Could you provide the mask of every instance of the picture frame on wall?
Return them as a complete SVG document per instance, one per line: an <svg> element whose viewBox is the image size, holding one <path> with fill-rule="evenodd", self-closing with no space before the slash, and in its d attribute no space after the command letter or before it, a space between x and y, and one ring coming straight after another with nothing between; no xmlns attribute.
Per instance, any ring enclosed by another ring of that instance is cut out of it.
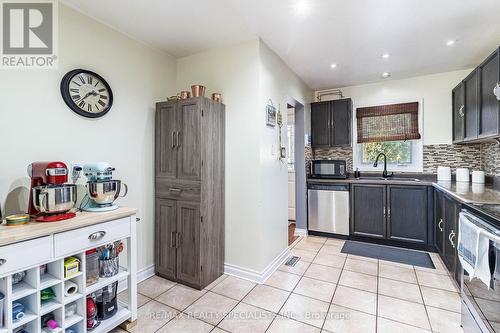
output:
<svg viewBox="0 0 500 333"><path fill-rule="evenodd" d="M277 112L275 107L273 105L269 104L266 107L266 125L271 127L275 127L276 125Z"/></svg>

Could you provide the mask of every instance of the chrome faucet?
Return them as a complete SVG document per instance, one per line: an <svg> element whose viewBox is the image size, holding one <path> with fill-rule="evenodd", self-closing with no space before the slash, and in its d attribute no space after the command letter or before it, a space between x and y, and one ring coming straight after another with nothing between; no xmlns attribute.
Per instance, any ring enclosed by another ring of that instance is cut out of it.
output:
<svg viewBox="0 0 500 333"><path fill-rule="evenodd" d="M392 172L389 174L387 171L387 157L385 153L382 152L378 154L373 165L375 167L379 166L378 165L378 162L380 157L383 156L384 160L384 169L382 175L383 178L386 178L391 177L395 174Z"/></svg>

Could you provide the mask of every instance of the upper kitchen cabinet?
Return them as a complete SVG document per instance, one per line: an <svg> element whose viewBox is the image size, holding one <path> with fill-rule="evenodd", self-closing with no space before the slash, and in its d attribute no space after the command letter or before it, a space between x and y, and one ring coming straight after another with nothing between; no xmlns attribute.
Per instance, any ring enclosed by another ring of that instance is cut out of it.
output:
<svg viewBox="0 0 500 333"><path fill-rule="evenodd" d="M312 147L319 148L341 146L350 146L352 134L351 135L352 103L352 99L341 99L337 100L311 103L311 137Z"/></svg>
<svg viewBox="0 0 500 333"><path fill-rule="evenodd" d="M478 132L479 138L494 137L500 134L499 129L500 125L499 120L500 103L497 99L493 92L494 88L500 80L500 47L484 61L479 67L479 100L479 130Z"/></svg>
<svg viewBox="0 0 500 333"><path fill-rule="evenodd" d="M500 104L493 92L494 88L500 80L500 49L497 49L477 68L472 72L458 85L453 89L452 94L453 126L453 143L459 143L475 142L495 138L500 136Z"/></svg>

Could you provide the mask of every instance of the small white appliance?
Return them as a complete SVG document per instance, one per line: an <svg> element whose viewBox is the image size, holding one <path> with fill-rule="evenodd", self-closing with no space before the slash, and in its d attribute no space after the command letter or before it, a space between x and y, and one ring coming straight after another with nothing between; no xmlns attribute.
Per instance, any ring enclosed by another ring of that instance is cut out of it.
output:
<svg viewBox="0 0 500 333"><path fill-rule="evenodd" d="M472 173L472 183L480 184L484 184L485 182L485 175L484 171L480 171L474 170Z"/></svg>
<svg viewBox="0 0 500 333"><path fill-rule="evenodd" d="M457 168L456 171L456 181L459 182L469 182L470 180L470 173L468 168Z"/></svg>
<svg viewBox="0 0 500 333"><path fill-rule="evenodd" d="M437 180L441 182L444 182L451 181L451 168L447 166L438 166L437 171Z"/></svg>

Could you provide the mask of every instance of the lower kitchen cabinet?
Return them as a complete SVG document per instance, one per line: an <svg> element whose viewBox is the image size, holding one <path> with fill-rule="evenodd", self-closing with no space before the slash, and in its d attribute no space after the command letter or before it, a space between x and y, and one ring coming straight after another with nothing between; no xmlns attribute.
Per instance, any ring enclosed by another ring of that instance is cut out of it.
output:
<svg viewBox="0 0 500 333"><path fill-rule="evenodd" d="M175 200L161 199L156 199L156 215L155 234L156 242L160 242L165 245L163 247L157 246L155 255L156 261L156 271L166 278L173 280L176 278L176 263L175 238L177 226L177 206Z"/></svg>
<svg viewBox="0 0 500 333"><path fill-rule="evenodd" d="M352 211L351 214L351 230L353 235L383 239L387 238L386 237L386 185L363 185L353 184L351 190Z"/></svg>
<svg viewBox="0 0 500 333"><path fill-rule="evenodd" d="M403 243L427 246L433 232L429 230L429 205L433 206L429 199L429 191L433 191L427 186L418 186L366 184L353 184L351 190L351 235L356 236L374 238Z"/></svg>
<svg viewBox="0 0 500 333"><path fill-rule="evenodd" d="M445 212L444 201L444 194L439 191L435 191L434 198L434 227L435 237L434 235L435 243L435 247L442 258L444 255L444 244L445 240L444 221L445 217L444 212Z"/></svg>
<svg viewBox="0 0 500 333"><path fill-rule="evenodd" d="M428 186L409 186L389 185L387 188L388 205L387 218L387 238L391 240L421 244L427 244L428 238Z"/></svg>

